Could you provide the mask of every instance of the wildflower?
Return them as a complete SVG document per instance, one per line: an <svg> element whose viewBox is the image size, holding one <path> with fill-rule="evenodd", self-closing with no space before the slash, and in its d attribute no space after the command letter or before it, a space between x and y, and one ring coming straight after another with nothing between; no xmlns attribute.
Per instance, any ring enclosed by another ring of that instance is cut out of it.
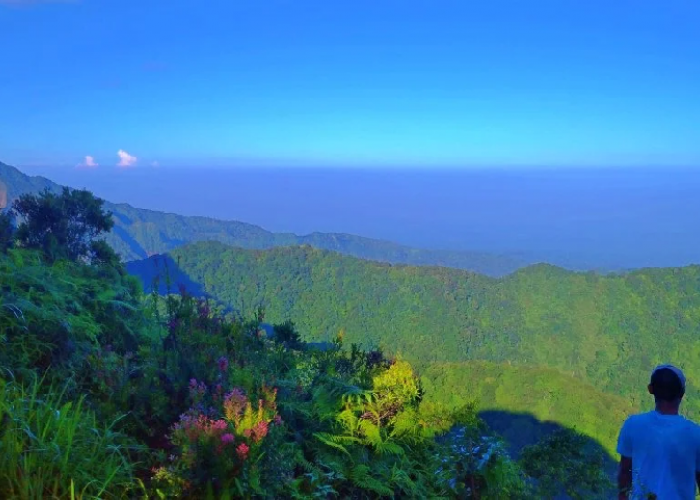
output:
<svg viewBox="0 0 700 500"><path fill-rule="evenodd" d="M260 441L267 435L268 431L268 424L266 421L262 420L252 429L253 439L256 443Z"/></svg>
<svg viewBox="0 0 700 500"><path fill-rule="evenodd" d="M249 448L245 443L241 443L236 449L237 455L244 461L247 457L249 452Z"/></svg>
<svg viewBox="0 0 700 500"><path fill-rule="evenodd" d="M240 417L248 401L243 391L235 387L232 391L225 395L224 402L224 412L227 420L235 422L236 424L240 421Z"/></svg>
<svg viewBox="0 0 700 500"><path fill-rule="evenodd" d="M223 356L221 357L220 357L217 363L218 363L219 370L222 372L226 372L228 368L229 362L227 358Z"/></svg>
<svg viewBox="0 0 700 500"><path fill-rule="evenodd" d="M214 434L222 432L228 429L228 424L225 420L221 419L214 421L210 421L209 430L210 433Z"/></svg>
<svg viewBox="0 0 700 500"><path fill-rule="evenodd" d="M221 442L225 445L230 444L234 442L234 438L233 434L229 433L228 433L221 435Z"/></svg>
<svg viewBox="0 0 700 500"><path fill-rule="evenodd" d="M198 382L195 378L191 378L189 383L189 387L190 395L195 401L199 401L201 397L203 397L206 392L206 386L204 382Z"/></svg>
<svg viewBox="0 0 700 500"><path fill-rule="evenodd" d="M275 425L282 425L283 423L283 421L280 415L279 414L275 415L275 416L273 421Z"/></svg>

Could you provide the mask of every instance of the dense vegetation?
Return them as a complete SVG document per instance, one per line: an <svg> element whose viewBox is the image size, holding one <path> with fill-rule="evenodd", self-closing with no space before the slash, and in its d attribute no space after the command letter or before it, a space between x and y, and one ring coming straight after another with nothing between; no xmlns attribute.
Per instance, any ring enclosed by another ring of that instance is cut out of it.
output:
<svg viewBox="0 0 700 500"><path fill-rule="evenodd" d="M593 434L612 450L617 429L629 409L646 407L651 402L644 390L653 365L671 360L683 366L691 382L684 410L692 417L700 417L700 401L692 381L700 377L696 361L700 352L696 326L700 323L700 267L637 270L620 276L570 272L548 265L531 266L499 280L455 269L384 265L307 247L250 251L214 243L198 243L174 250L169 256L170 270L176 269L177 279L239 311L262 305L273 322L293 318L306 340L322 340L343 329L349 341L399 354L437 380L437 369L445 373L440 393L452 400L477 394L487 406L522 411L531 406L539 418L553 418ZM492 362L491 375L478 376L479 384L464 384L461 373L474 373L474 365L454 365L472 359ZM153 260L129 264L130 271L144 277L147 286L164 261ZM526 380L519 396L510 378ZM484 378L494 376L497 384L484 384ZM552 400L553 394L560 394L560 401ZM591 402L577 407L577 401ZM550 372L537 371L546 366Z"/></svg>
<svg viewBox="0 0 700 500"><path fill-rule="evenodd" d="M114 214L115 225L113 231L106 236L106 240L124 260L140 259L154 254L167 252L185 243L200 241L216 241L251 249L263 249L284 246L306 244L316 247L372 260L419 265L438 265L475 270L490 275L504 275L524 265L526 261L518 257L475 252L417 249L389 242L345 234L315 233L303 236L281 233L272 233L254 225L236 221L224 221L203 217L191 217L135 208L125 204L115 204L105 203L105 207ZM42 177L28 177L15 168L0 162L0 201L5 199L8 204L24 193L38 193L46 189L59 193L62 187Z"/></svg>
<svg viewBox="0 0 700 500"><path fill-rule="evenodd" d="M608 485L602 450L579 433L562 428L523 450L519 459L511 458L503 442L482 424L470 400L447 406L431 399L414 367L401 357L385 356L381 350L362 350L339 334L323 347L304 343L292 320L274 324L272 337L263 334L264 310L258 309L248 318L220 310L213 301L192 296L183 286L178 294L146 295L100 238L111 226L111 215L86 191L24 195L14 203L12 215L2 214L8 237L0 255L0 482L1 498L394 498L550 498L563 491L578 499L603 495Z"/></svg>

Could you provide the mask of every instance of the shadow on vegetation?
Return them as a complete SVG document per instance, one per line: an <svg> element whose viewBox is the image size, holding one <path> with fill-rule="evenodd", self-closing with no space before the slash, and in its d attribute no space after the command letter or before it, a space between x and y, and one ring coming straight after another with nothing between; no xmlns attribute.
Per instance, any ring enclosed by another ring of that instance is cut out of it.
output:
<svg viewBox="0 0 700 500"><path fill-rule="evenodd" d="M129 274L136 276L141 280L143 287L145 293L151 293L157 280L159 294L164 295L168 293L179 293L181 286L191 296L203 298L207 296L206 292L201 284L193 280L187 273L183 272L176 261L169 254L160 254L149 257L149 259L127 262L126 267ZM168 279L170 283L168 286Z"/></svg>
<svg viewBox="0 0 700 500"><path fill-rule="evenodd" d="M528 413L517 413L499 410L487 410L479 413L479 417L488 425L490 429L507 441L509 454L515 459L519 458L524 447L535 444L549 435L566 428L558 423L550 421L541 421L533 415ZM603 454L604 460L604 468L610 474L614 474L618 463L596 439L588 437L590 451Z"/></svg>

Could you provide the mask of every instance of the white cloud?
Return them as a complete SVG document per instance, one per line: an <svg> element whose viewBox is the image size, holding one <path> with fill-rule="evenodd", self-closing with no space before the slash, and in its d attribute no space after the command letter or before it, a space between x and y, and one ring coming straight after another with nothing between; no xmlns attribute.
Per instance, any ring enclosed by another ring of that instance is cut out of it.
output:
<svg viewBox="0 0 700 500"><path fill-rule="evenodd" d="M158 161L153 161L152 163L151 161L151 166L154 167L159 167L160 165Z"/></svg>
<svg viewBox="0 0 700 500"><path fill-rule="evenodd" d="M85 156L85 158L83 162L77 165L78 168L96 168L100 165L96 162L95 162L94 158L95 157L87 155L89 156Z"/></svg>
<svg viewBox="0 0 700 500"><path fill-rule="evenodd" d="M138 159L134 156L132 156L125 151L121 149L117 153L120 159L117 165L119 167L126 168L134 166Z"/></svg>

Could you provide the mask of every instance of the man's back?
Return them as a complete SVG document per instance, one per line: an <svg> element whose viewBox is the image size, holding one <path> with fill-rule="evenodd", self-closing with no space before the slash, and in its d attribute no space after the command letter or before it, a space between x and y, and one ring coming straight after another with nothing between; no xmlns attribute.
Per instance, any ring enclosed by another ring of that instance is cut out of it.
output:
<svg viewBox="0 0 700 500"><path fill-rule="evenodd" d="M618 453L632 459L633 477L633 492L630 498L648 498L649 493L654 493L659 500L691 500L695 499L696 483L696 474L700 469L700 426L679 415L665 415L655 411L629 417L622 428L618 443Z"/></svg>

